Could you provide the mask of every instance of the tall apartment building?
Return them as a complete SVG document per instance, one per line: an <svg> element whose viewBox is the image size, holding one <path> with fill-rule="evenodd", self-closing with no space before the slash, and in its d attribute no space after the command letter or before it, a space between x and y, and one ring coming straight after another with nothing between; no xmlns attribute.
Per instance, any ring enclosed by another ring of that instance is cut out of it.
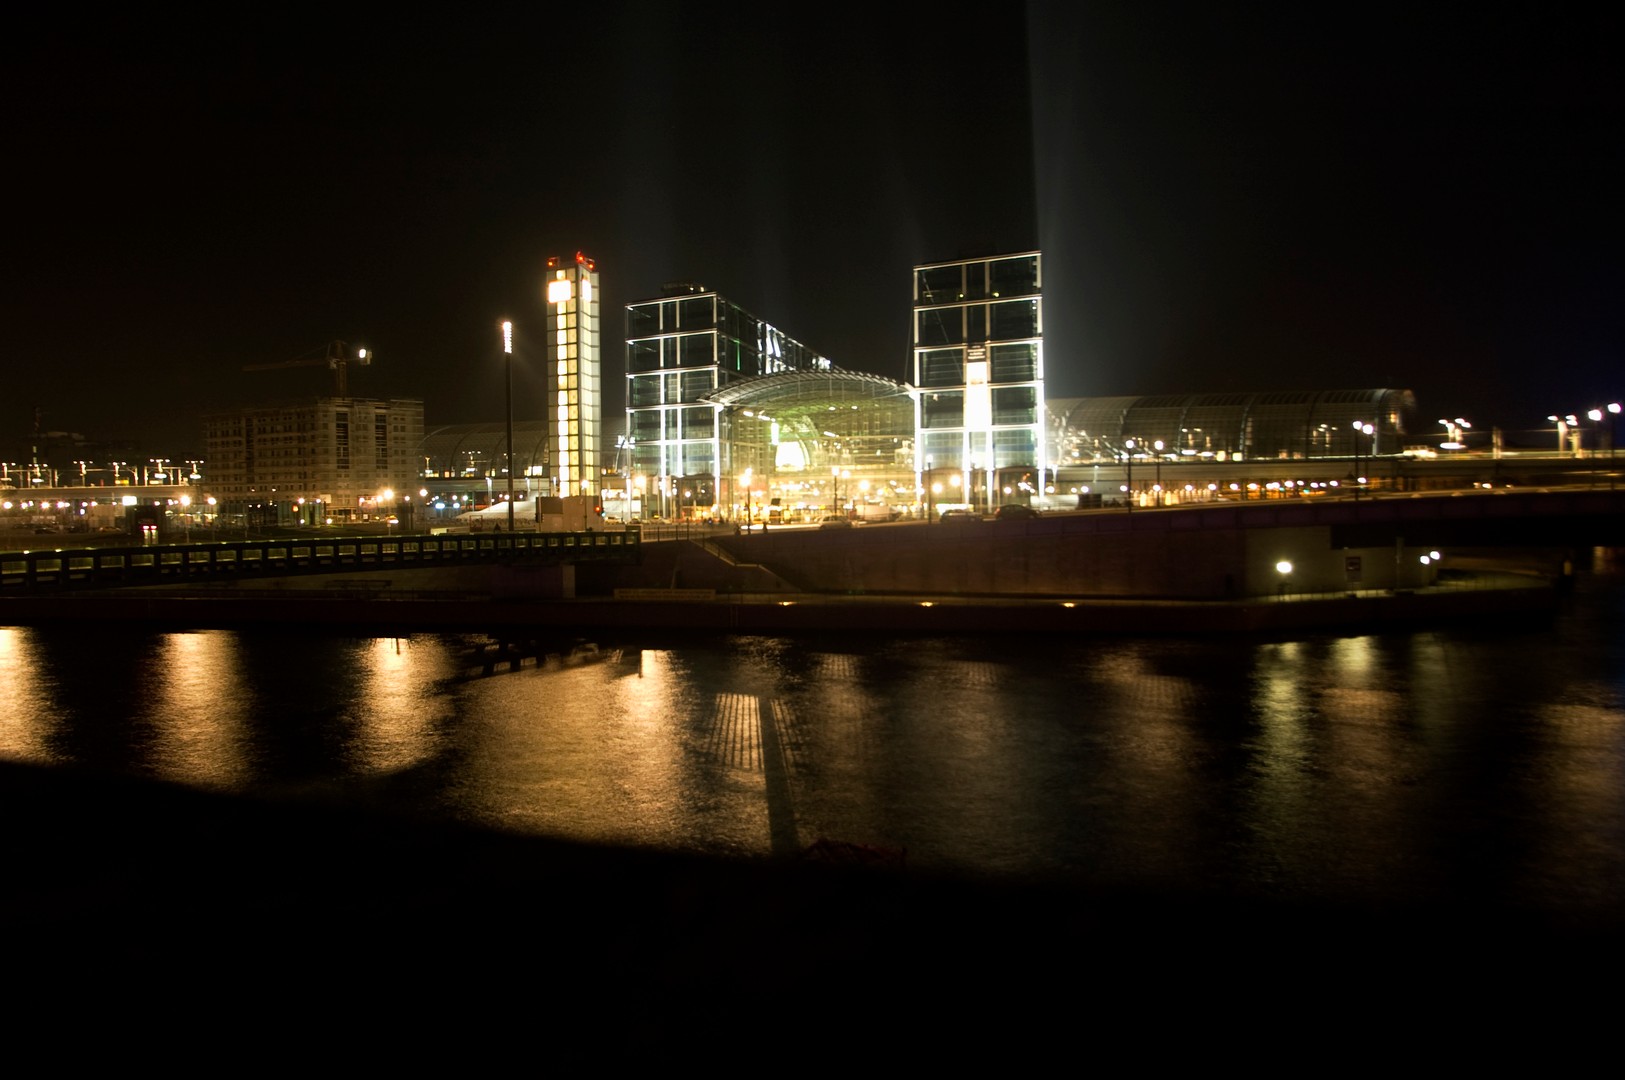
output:
<svg viewBox="0 0 1625 1080"><path fill-rule="evenodd" d="M671 498L679 485L692 493L693 505L705 506L728 499L728 483L749 467L760 471L769 463L735 460L736 444L730 437L725 407L705 401L718 390L749 379L786 372L832 370L832 362L718 294L692 282L665 285L662 296L627 305L627 433L632 441L630 473L648 478L649 492Z"/></svg>
<svg viewBox="0 0 1625 1080"><path fill-rule="evenodd" d="M566 496L598 494L598 442L602 408L599 281L594 261L578 252L573 259L550 258L547 265L546 294L550 351L555 364L555 418L558 452L553 471L558 481L557 493Z"/></svg>
<svg viewBox="0 0 1625 1080"><path fill-rule="evenodd" d="M1031 473L1031 482L1041 486L1048 463L1046 448L1040 252L1016 254L918 266L914 268L913 345L912 381L916 389L917 466L927 487L945 468L963 476L970 501L985 505L998 505L994 493Z"/></svg>
<svg viewBox="0 0 1625 1080"><path fill-rule="evenodd" d="M203 418L209 485L224 514L251 514L264 520L340 521L387 515L391 511L390 494L402 499L414 492L421 465L418 450L423 440L424 407L422 400L333 397L214 413Z"/></svg>

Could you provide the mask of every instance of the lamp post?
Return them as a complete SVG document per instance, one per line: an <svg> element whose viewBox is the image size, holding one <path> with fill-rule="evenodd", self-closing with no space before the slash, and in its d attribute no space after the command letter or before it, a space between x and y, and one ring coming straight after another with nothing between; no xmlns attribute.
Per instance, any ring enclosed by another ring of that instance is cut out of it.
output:
<svg viewBox="0 0 1625 1080"><path fill-rule="evenodd" d="M507 516L510 536L515 530L513 447L512 368L513 346L513 324L509 319L501 323L505 371L506 440L507 490L508 497Z"/></svg>
<svg viewBox="0 0 1625 1080"><path fill-rule="evenodd" d="M1125 457L1126 479L1125 489L1127 493L1126 505L1128 512L1132 513L1134 498L1134 492L1132 480L1132 470L1133 452L1136 446L1136 439L1130 438L1124 442L1126 452Z"/></svg>
<svg viewBox="0 0 1625 1080"><path fill-rule="evenodd" d="M941 488L940 483L934 482L934 458L929 456L925 459L926 469L920 484L922 502L924 503L924 520L929 524L933 519L932 509L935 502L934 496L940 494ZM928 493L932 497L927 501Z"/></svg>
<svg viewBox="0 0 1625 1080"><path fill-rule="evenodd" d="M1162 440L1154 440L1153 447L1156 452L1156 471L1154 488L1156 499L1156 504L1160 507L1163 503L1162 488L1160 482L1160 473L1164 444Z"/></svg>
<svg viewBox="0 0 1625 1080"><path fill-rule="evenodd" d="M1614 467L1617 419L1623 409L1620 403L1614 402L1607 405L1604 409L1608 415L1609 427L1609 468L1610 490L1614 490L1616 485L1616 475Z"/></svg>
<svg viewBox="0 0 1625 1080"><path fill-rule="evenodd" d="M1558 441L1558 456L1562 456L1570 442L1570 429L1577 429L1579 421L1574 414L1550 414L1547 420L1556 424ZM1573 448L1574 456L1580 456L1579 437L1575 436Z"/></svg>
<svg viewBox="0 0 1625 1080"><path fill-rule="evenodd" d="M632 486L630 473L631 457L631 452L635 444L635 438L627 435L616 435L617 463L620 464L622 452L626 452L626 466L620 470L623 479L624 521L629 524L631 520Z"/></svg>
<svg viewBox="0 0 1625 1080"><path fill-rule="evenodd" d="M1359 435L1364 434L1370 440L1375 430L1372 424L1357 420L1351 424L1356 433L1354 438L1355 460L1355 499L1358 501L1365 485L1366 479L1360 467L1360 450ZM1370 443L1370 447L1374 450L1374 443Z"/></svg>

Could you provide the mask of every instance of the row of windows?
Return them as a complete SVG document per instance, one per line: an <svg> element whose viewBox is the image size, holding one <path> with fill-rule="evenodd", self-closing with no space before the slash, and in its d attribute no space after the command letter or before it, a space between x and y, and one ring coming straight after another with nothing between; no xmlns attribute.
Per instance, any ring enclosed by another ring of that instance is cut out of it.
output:
<svg viewBox="0 0 1625 1080"><path fill-rule="evenodd" d="M681 477L712 476L715 468L714 444L709 442L685 442L680 444L661 446L639 445L633 453L632 472L650 477L666 476Z"/></svg>
<svg viewBox="0 0 1625 1080"><path fill-rule="evenodd" d="M920 346L937 346L994 341L1012 341L1040 337L1038 301L1034 300L1017 300L983 304L968 304L942 308L921 309L916 312L916 344Z"/></svg>
<svg viewBox="0 0 1625 1080"><path fill-rule="evenodd" d="M717 327L716 309L717 297L713 294L669 299L628 306L627 311L627 337L634 338L674 332L713 329Z"/></svg>
<svg viewBox="0 0 1625 1080"><path fill-rule="evenodd" d="M639 442L667 439L709 439L715 436L715 411L706 405L674 408L633 410L629 419L633 438Z"/></svg>
<svg viewBox="0 0 1625 1080"><path fill-rule="evenodd" d="M714 370L700 370L660 375L635 375L630 381L631 403L634 407L693 402L715 390L717 374Z"/></svg>
<svg viewBox="0 0 1625 1080"><path fill-rule="evenodd" d="M991 423L996 426L1011 425L1034 425L1038 422L1037 393L1035 386L995 388L991 391ZM965 396L964 391L941 391L921 395L921 425L927 429L960 428L966 425Z"/></svg>
<svg viewBox="0 0 1625 1080"><path fill-rule="evenodd" d="M969 262L921 268L916 273L916 300L922 304L952 303L957 301L1030 295L1039 291L1041 284L1038 255L1026 255L994 260Z"/></svg>
<svg viewBox="0 0 1625 1080"><path fill-rule="evenodd" d="M1033 428L995 430L990 462L987 444L980 438L959 433L938 432L925 435L922 441L920 462L922 469L964 468L975 462L977 468L1005 468L1031 465L1038 460L1038 434Z"/></svg>
<svg viewBox="0 0 1625 1080"><path fill-rule="evenodd" d="M1036 381L1039 376L1039 347L1035 342L1010 345L990 345L987 349L990 382L995 384ZM966 386L965 366L966 352L965 347L951 347L943 349L923 350L917 354L917 385L924 387Z"/></svg>

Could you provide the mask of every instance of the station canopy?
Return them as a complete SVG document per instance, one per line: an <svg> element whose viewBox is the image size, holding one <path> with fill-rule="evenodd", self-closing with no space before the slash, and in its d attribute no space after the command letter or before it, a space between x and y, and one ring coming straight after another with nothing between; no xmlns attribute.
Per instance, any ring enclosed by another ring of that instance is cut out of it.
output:
<svg viewBox="0 0 1625 1080"><path fill-rule="evenodd" d="M1255 458L1300 458L1353 455L1358 452L1396 453L1415 426L1416 401L1413 392L1403 389L1374 389L1256 392L1138 397L1052 398L1047 402L1052 424L1052 442L1062 459L1099 460L1125 457L1130 440L1142 449L1161 441L1169 454ZM1354 423L1372 424L1375 438L1356 433Z"/></svg>
<svg viewBox="0 0 1625 1080"><path fill-rule="evenodd" d="M732 444L736 457L774 476L800 472L828 475L832 468L846 470L854 476L879 481L906 477L911 489L915 407L905 384L879 376L832 369L779 373L733 383L710 394L704 401L721 408L725 436Z"/></svg>
<svg viewBox="0 0 1625 1080"><path fill-rule="evenodd" d="M443 426L427 431L417 453L425 460L425 472L436 477L469 477L505 474L507 456L506 423L496 422ZM546 421L516 421L513 425L515 474L521 476L543 471L551 430Z"/></svg>

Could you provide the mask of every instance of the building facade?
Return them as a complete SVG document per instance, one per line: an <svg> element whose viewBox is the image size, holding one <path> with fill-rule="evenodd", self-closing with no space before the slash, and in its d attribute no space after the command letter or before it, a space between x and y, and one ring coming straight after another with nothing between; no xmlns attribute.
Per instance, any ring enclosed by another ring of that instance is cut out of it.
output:
<svg viewBox="0 0 1625 1080"><path fill-rule="evenodd" d="M263 521L303 521L311 524L385 517L394 512L396 499L416 490L415 479L422 468L418 449L423 440L424 407L422 400L335 397L207 414L203 419L209 485L223 515L243 515Z"/></svg>
<svg viewBox="0 0 1625 1080"><path fill-rule="evenodd" d="M996 506L1003 487L1038 486L1049 468L1044 387L1041 256L1037 251L1017 254L916 266L913 275L912 381L916 390L917 464L922 490L930 491L942 469L964 479L966 502L985 507Z"/></svg>
<svg viewBox="0 0 1625 1080"><path fill-rule="evenodd" d="M713 291L691 282L665 286L662 296L629 304L626 310L627 362L627 448L619 465L625 481L635 488L642 476L649 506L676 507L685 497L693 505L709 507L729 503L746 470L759 477L767 462L736 460L728 406L712 400L718 391L745 380L781 373L833 370L830 361Z"/></svg>
<svg viewBox="0 0 1625 1080"><path fill-rule="evenodd" d="M598 494L598 459L599 427L602 410L599 278L594 261L577 251L573 259L549 258L547 267L546 296L550 324L548 337L555 366L555 427L558 450L554 471L557 481L557 494L568 496Z"/></svg>

